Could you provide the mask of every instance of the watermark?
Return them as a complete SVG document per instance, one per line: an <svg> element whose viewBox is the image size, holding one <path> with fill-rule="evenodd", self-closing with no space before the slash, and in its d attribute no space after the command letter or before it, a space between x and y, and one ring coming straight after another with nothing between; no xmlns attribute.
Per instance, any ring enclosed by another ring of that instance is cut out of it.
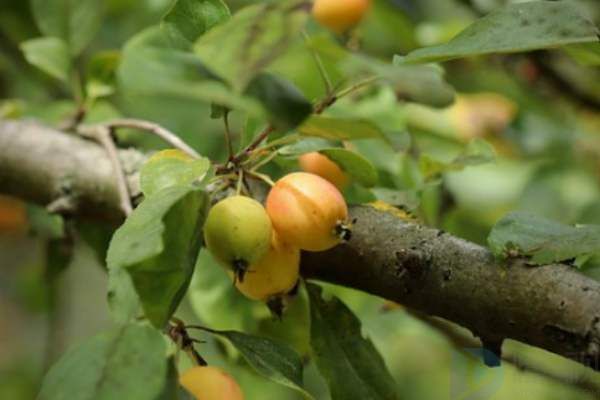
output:
<svg viewBox="0 0 600 400"><path fill-rule="evenodd" d="M510 365L518 370L527 371L532 367L526 361L515 356L511 357L510 363L501 360L496 354L485 348L464 348L460 350L452 350L450 369L450 400L489 400L501 389L508 375L504 365ZM600 357L591 357L589 353L573 352L563 356L596 370L600 370ZM559 380L566 385L572 384L577 385L582 378L579 374L560 376Z"/></svg>
<svg viewBox="0 0 600 400"><path fill-rule="evenodd" d="M450 400L485 400L489 399L500 390L504 381L505 371L498 356L492 352L484 348L464 348L463 352L453 351L452 354L450 368ZM487 365L492 365L495 367L484 367L484 360Z"/></svg>

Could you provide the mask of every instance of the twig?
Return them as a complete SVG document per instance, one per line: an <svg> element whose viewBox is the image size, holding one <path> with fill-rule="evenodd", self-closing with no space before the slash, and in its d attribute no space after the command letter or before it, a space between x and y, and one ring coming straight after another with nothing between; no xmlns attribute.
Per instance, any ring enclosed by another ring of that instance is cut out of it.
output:
<svg viewBox="0 0 600 400"><path fill-rule="evenodd" d="M114 171L117 181L117 187L119 195L120 208L126 216L129 216L133 210L126 176L119 158L116 146L113 140L111 128L106 125L95 125L97 126L85 127L80 127L77 132L93 139L103 146L106 151Z"/></svg>
<svg viewBox="0 0 600 400"><path fill-rule="evenodd" d="M130 128L148 132L157 136L174 147L195 158L200 158L199 154L176 135L168 130L157 124L147 121L135 119L116 119L108 122L103 125L110 128Z"/></svg>
<svg viewBox="0 0 600 400"><path fill-rule="evenodd" d="M354 84L344 89L337 93L336 97L338 99L348 95L362 88L370 85L375 82L382 78L379 76L371 76L367 78Z"/></svg>
<svg viewBox="0 0 600 400"><path fill-rule="evenodd" d="M234 156L232 141L228 115L230 113L226 110L223 115L223 119L225 130L225 138L228 151L228 160L232 160Z"/></svg>
<svg viewBox="0 0 600 400"><path fill-rule="evenodd" d="M180 348L189 356L196 365L205 366L209 364L206 361L194 348L194 343L199 341L190 337L185 326L184 322L177 318L171 318L173 325L169 325L166 329L166 333L177 345Z"/></svg>

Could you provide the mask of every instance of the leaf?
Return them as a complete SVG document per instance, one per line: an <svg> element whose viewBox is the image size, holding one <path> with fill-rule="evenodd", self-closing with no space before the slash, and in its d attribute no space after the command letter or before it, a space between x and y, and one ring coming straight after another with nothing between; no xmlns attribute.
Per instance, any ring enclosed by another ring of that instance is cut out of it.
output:
<svg viewBox="0 0 600 400"><path fill-rule="evenodd" d="M309 119L298 128L299 133L305 136L318 137L331 140L349 140L370 138L375 139L388 140L384 134L377 125L368 120L364 119L342 118L330 117L319 115L312 115Z"/></svg>
<svg viewBox="0 0 600 400"><path fill-rule="evenodd" d="M173 152L171 150L166 150L156 154L147 162L142 167L140 173L140 183L141 189L145 196L149 197L165 188L173 186L187 186L202 179L208 172L211 165L210 161L206 158L195 159L190 157L178 157L170 156L160 157L161 153Z"/></svg>
<svg viewBox="0 0 600 400"><path fill-rule="evenodd" d="M598 32L593 23L579 14L575 6L566 2L533 1L524 3L510 4L476 21L446 44L418 49L410 53L403 59L403 63L422 63L442 61L456 58L494 53L506 53L521 52L555 47L578 43L598 42Z"/></svg>
<svg viewBox="0 0 600 400"><path fill-rule="evenodd" d="M438 177L442 172L457 171L463 170L466 166L474 166L492 162L497 158L493 146L484 140L479 138L471 141L466 147L462 153L449 162L440 161L426 154L422 155L419 160L419 167L424 178L427 180Z"/></svg>
<svg viewBox="0 0 600 400"><path fill-rule="evenodd" d="M71 71L71 63L68 48L65 42L60 39L52 37L44 37L24 41L20 46L26 60L30 63L48 74L54 78L66 83L68 82Z"/></svg>
<svg viewBox="0 0 600 400"><path fill-rule="evenodd" d="M250 301L237 291L225 271L214 259L206 249L202 249L198 258L194 275L188 291L188 296L194 312L202 322L216 329L234 329L248 331L255 331L259 321L256 317L257 303Z"/></svg>
<svg viewBox="0 0 600 400"><path fill-rule="evenodd" d="M308 398L313 398L310 394L303 389L303 371L302 362L299 356L296 352L286 345L276 341L235 331L215 331L211 330L210 332L226 338L238 349L244 358L258 373L275 382L296 390L303 394Z"/></svg>
<svg viewBox="0 0 600 400"><path fill-rule="evenodd" d="M111 95L115 92L116 80L116 71L119 65L121 57L120 53L116 51L104 51L94 55L88 64L87 69L87 74L86 91L89 98L96 99Z"/></svg>
<svg viewBox="0 0 600 400"><path fill-rule="evenodd" d="M215 26L225 21L230 17L230 13L225 3L221 0L177 0L163 18L161 26L169 38L173 46L185 50L191 49L194 42L206 32Z"/></svg>
<svg viewBox="0 0 600 400"><path fill-rule="evenodd" d="M165 384L161 393L157 398L151 400L193 400L193 396L184 389L179 383L179 376L176 364L176 360L172 357L167 360L168 364L166 373Z"/></svg>
<svg viewBox="0 0 600 400"><path fill-rule="evenodd" d="M395 57L392 64L377 59L364 54L353 53L335 43L328 37L313 37L308 44L312 50L317 52L324 58L334 62L343 70L346 75L362 79L361 76L375 76L380 78L377 83L385 82L391 86L398 95L405 99L437 107L444 107L452 103L455 95L454 90L451 85L444 81L444 69L434 65L422 65L416 66L402 65L400 57Z"/></svg>
<svg viewBox="0 0 600 400"><path fill-rule="evenodd" d="M122 326L96 336L66 353L50 370L43 381L37 400L110 400L115 399L144 400L156 398L162 391L167 371L165 341L158 331L146 325L131 324Z"/></svg>
<svg viewBox="0 0 600 400"><path fill-rule="evenodd" d="M313 109L312 105L296 87L290 82L284 79L274 75L266 73L261 73L254 78L249 84L245 93L259 100L268 113L270 122L279 130L283 131L287 131L294 128L300 124L312 113Z"/></svg>
<svg viewBox="0 0 600 400"><path fill-rule="evenodd" d="M296 157L306 153L323 150L329 148L334 147L338 143L335 141L327 140L319 138L305 138L292 144L284 146L278 149L278 154L285 157Z"/></svg>
<svg viewBox="0 0 600 400"><path fill-rule="evenodd" d="M264 69L282 54L288 47L289 43L297 38L307 19L305 2L300 0L288 0L275 2L265 2L249 6L236 13L226 22L216 27L201 37L194 46L194 51L202 60L209 69L220 76L226 81L238 92L242 92L255 75Z"/></svg>
<svg viewBox="0 0 600 400"><path fill-rule="evenodd" d="M320 153L326 156L334 162L345 172L362 185L368 187L374 186L378 180L378 175L376 170L372 164L367 159L355 152L341 148L329 148L319 150Z"/></svg>
<svg viewBox="0 0 600 400"><path fill-rule="evenodd" d="M31 0L32 11L36 22L42 33L47 36L52 36L61 39L66 43L71 55L76 55L80 53L92 39L100 26L103 12L103 0Z"/></svg>
<svg viewBox="0 0 600 400"><path fill-rule="evenodd" d="M135 36L128 41L123 51L122 60L117 72L118 83L123 92L130 94L156 96L171 96L218 104L229 108L248 112L252 115L263 116L262 107L256 100L234 93L218 76L208 71L200 59L196 56L186 52L171 48L157 27L152 27Z"/></svg>
<svg viewBox="0 0 600 400"><path fill-rule="evenodd" d="M488 236L488 243L492 251L499 256L515 255L531 257L531 263L539 265L564 261L580 257L600 254L600 225L591 225L569 226L525 212L512 212L507 215L497 222Z"/></svg>
<svg viewBox="0 0 600 400"><path fill-rule="evenodd" d="M30 233L43 238L52 239L60 239L65 237L65 223L63 217L59 214L53 214L49 212L44 208L34 204L27 204L27 219L29 226Z"/></svg>
<svg viewBox="0 0 600 400"><path fill-rule="evenodd" d="M596 42L593 43L576 44L565 46L564 50L573 58L582 65L587 66L600 66L600 42Z"/></svg>
<svg viewBox="0 0 600 400"><path fill-rule="evenodd" d="M360 322L356 317L338 298L334 297L328 302L321 297L321 287L308 283L307 288L309 293L311 305L311 344L318 369L326 380L330 390L332 400L376 399L387 400L398 399L395 382L388 371L381 356L377 351L371 341L362 336Z"/></svg>
<svg viewBox="0 0 600 400"><path fill-rule="evenodd" d="M209 202L207 194L201 189L190 186L171 186L154 193L140 204L115 233L109 247L107 261L111 276L109 299L119 318L136 316L122 313L122 308L135 311L129 284L123 276L122 269L127 272L138 295L146 316L156 327L163 327L177 307L189 284L202 241L201 231Z"/></svg>

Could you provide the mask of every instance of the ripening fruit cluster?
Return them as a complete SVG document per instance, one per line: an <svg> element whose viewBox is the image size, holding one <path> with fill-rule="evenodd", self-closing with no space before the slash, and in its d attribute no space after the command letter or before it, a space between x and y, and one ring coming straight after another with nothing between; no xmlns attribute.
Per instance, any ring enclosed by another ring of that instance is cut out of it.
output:
<svg viewBox="0 0 600 400"><path fill-rule="evenodd" d="M236 195L223 199L212 207L205 223L204 234L206 246L217 261L230 272L239 291L249 298L255 300L268 301L288 293L296 286L299 276L300 251L323 251L333 247L348 237L349 229L347 225L348 211L344 198L335 185L314 173L297 172L286 175L276 182L268 194L265 206L250 197Z"/></svg>

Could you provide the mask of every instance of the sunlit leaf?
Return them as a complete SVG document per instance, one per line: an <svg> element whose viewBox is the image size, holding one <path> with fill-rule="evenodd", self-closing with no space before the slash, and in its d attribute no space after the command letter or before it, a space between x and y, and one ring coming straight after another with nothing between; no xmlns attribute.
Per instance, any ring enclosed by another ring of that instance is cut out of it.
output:
<svg viewBox="0 0 600 400"><path fill-rule="evenodd" d="M111 275L109 298L120 319L136 316L123 314L125 308L130 312L135 311L134 296L130 292L132 282L146 316L156 327L161 327L166 323L177 307L189 284L202 241L201 231L208 205L208 197L202 189L189 186L171 186L163 189L146 198L134 211L120 228L115 232L108 251L107 262ZM132 280L129 284L127 277Z"/></svg>
<svg viewBox="0 0 600 400"><path fill-rule="evenodd" d="M207 31L218 24L224 22L230 17L230 13L225 3L221 0L177 0L164 17L162 23L162 27L168 36L174 46L183 49L190 49L195 41Z"/></svg>
<svg viewBox="0 0 600 400"><path fill-rule="evenodd" d="M376 399L387 400L398 399L395 382L388 371L381 356L377 351L371 341L363 337L361 330L361 323L353 313L336 297L326 300L321 297L321 287L312 284L307 285L311 304L311 344L317 366L328 384L332 400Z"/></svg>
<svg viewBox="0 0 600 400"><path fill-rule="evenodd" d="M403 63L417 63L441 61L463 57L495 53L506 53L521 52L580 43L598 42L598 30L590 20L581 16L575 5L565 2L531 1L522 3L512 3L476 21L446 44L419 49L410 53L403 59Z"/></svg>
<svg viewBox="0 0 600 400"><path fill-rule="evenodd" d="M591 225L569 226L525 212L514 212L507 215L497 222L488 237L488 242L493 252L500 256L523 256L530 257L531 263L540 265L555 262L559 262L577 258L600 254L600 225Z"/></svg>
<svg viewBox="0 0 600 400"><path fill-rule="evenodd" d="M53 366L44 379L37 400L109 400L114 399L143 400L154 399L162 392L167 370L165 341L159 331L145 325L130 324L121 326L94 337L68 352Z"/></svg>

